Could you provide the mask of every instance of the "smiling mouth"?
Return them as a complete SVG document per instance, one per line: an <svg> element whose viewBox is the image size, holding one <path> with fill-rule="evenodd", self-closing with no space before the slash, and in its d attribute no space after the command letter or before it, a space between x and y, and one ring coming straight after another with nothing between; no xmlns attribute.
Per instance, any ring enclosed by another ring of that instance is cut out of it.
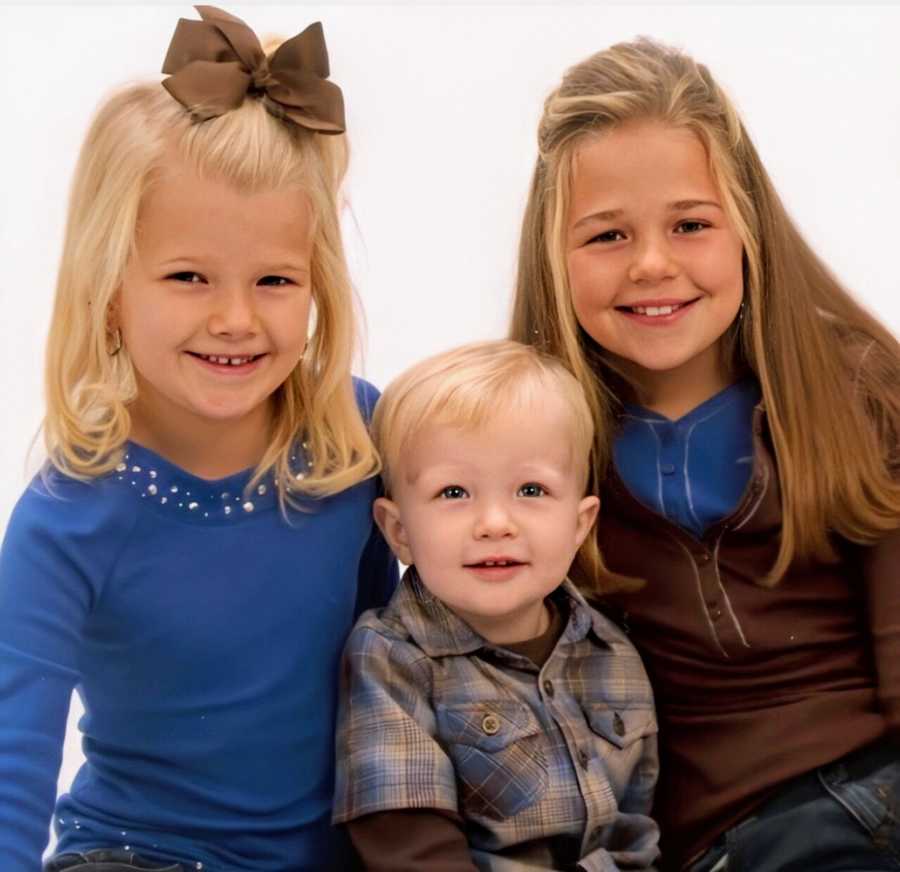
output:
<svg viewBox="0 0 900 872"><path fill-rule="evenodd" d="M505 567L509 567L525 565L523 562L512 559L496 559L492 560L486 560L474 563L465 564L465 568Z"/></svg>
<svg viewBox="0 0 900 872"><path fill-rule="evenodd" d="M188 351L187 353L196 358L215 365L237 367L253 363L265 356L264 354L236 356L209 355Z"/></svg>
<svg viewBox="0 0 900 872"><path fill-rule="evenodd" d="M650 317L662 317L671 315L695 303L699 298L682 302L657 306L643 306L639 305L631 306L617 306L616 309L627 314L635 314Z"/></svg>

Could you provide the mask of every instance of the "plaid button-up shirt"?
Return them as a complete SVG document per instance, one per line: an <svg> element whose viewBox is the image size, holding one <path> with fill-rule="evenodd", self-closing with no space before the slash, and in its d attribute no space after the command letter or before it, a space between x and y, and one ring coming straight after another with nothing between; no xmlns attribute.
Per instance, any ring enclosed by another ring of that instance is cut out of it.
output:
<svg viewBox="0 0 900 872"><path fill-rule="evenodd" d="M462 816L475 863L483 870L580 869L586 872L650 868L657 855L658 828L649 815L658 769L655 715L651 689L640 658L626 636L606 618L590 608L568 580L553 596L567 598L568 622L551 655L540 669L527 658L487 642L422 586L413 569L408 571L387 607L363 614L345 648L337 744L337 773L334 821L340 824L371 813L412 808L449 810Z"/></svg>

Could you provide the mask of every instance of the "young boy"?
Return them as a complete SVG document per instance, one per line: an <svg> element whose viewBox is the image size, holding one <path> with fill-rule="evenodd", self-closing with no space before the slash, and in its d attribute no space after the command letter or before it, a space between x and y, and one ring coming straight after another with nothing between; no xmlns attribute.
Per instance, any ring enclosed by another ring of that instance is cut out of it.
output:
<svg viewBox="0 0 900 872"><path fill-rule="evenodd" d="M647 870L657 857L658 828L648 815L657 774L656 723L650 686L637 653L622 632L588 605L567 577L574 558L586 579L601 566L592 533L599 499L585 495L594 425L579 383L561 365L516 342L498 341L472 344L421 362L388 386L376 409L372 429L384 463L386 497L375 501L374 516L396 554L409 568L388 606L362 615L346 645L338 733L335 823L346 824L367 869L395 872L512 872L516 870Z"/></svg>

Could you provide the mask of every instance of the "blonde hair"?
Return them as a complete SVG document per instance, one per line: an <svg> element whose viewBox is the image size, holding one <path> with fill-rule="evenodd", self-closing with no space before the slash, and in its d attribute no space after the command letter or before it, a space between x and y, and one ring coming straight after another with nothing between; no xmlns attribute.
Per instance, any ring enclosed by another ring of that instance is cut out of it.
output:
<svg viewBox="0 0 900 872"><path fill-rule="evenodd" d="M589 457L594 438L594 420L581 386L561 362L526 345L508 339L471 343L428 358L413 366L390 383L377 404L372 423L372 435L383 461L382 475L387 495L391 495L405 451L426 426L440 426L477 429L511 410L534 409L541 413L541 398L549 392L561 398L568 412L572 458L586 485L589 479ZM590 587L607 572L601 560L595 536L589 533L575 558L570 575L577 584Z"/></svg>
<svg viewBox="0 0 900 872"><path fill-rule="evenodd" d="M538 153L523 224L511 337L535 345L564 362L586 388L597 427L593 458L598 482L607 474L622 382L602 352L579 325L573 307L566 266L565 239L574 154L583 140L632 121L658 122L693 131L707 151L710 172L744 249L744 316L728 330L723 345L726 367L735 373L750 369L761 385L778 466L783 512L779 555L761 585L777 584L795 557L834 560L833 532L855 543L870 544L900 524L900 485L891 475L900 465L898 446L900 402L896 388L900 361L897 339L850 296L803 239L780 200L731 101L704 66L677 50L643 38L612 46L573 67L546 100L538 131Z"/></svg>
<svg viewBox="0 0 900 872"><path fill-rule="evenodd" d="M220 179L247 193L299 186L310 199L315 219L311 273L315 320L304 357L274 395L274 413L269 446L257 468L253 483L269 470L276 475L282 504L294 495L320 496L338 492L377 472L378 461L354 397L350 368L356 342L355 303L344 255L339 222L340 188L347 166L348 148L344 135L321 136L270 116L260 101L248 97L238 109L199 124L158 83L128 86L105 101L90 126L75 170L46 358L47 410L43 428L49 462L70 476L89 479L115 467L130 430L129 404L136 396L135 375L126 348L112 356L108 353L107 318L135 244L138 216L142 200L160 165L174 153L204 176ZM292 474L289 456L299 435L307 442L312 465L301 479Z"/></svg>

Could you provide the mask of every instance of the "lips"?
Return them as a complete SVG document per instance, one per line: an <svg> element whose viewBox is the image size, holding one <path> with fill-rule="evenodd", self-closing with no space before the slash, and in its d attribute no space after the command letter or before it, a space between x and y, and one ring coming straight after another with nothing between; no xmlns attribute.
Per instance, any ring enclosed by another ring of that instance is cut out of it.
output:
<svg viewBox="0 0 900 872"><path fill-rule="evenodd" d="M699 299L699 297L688 300L651 300L643 301L627 306L618 306L615 308L619 311L652 317L657 317L670 315L691 305Z"/></svg>
<svg viewBox="0 0 900 872"><path fill-rule="evenodd" d="M510 557L492 557L481 561L464 564L464 568L481 580L494 582L505 581L515 577L521 568L528 564Z"/></svg>
<svg viewBox="0 0 900 872"><path fill-rule="evenodd" d="M465 564L466 568L482 567L505 566L524 565L523 562L511 557L500 556L502 557L492 557L486 558L480 561Z"/></svg>
<svg viewBox="0 0 900 872"><path fill-rule="evenodd" d="M206 363L220 367L229 367L236 368L245 367L256 362L264 356L264 354L222 355L205 354L189 351L188 353L193 357Z"/></svg>

